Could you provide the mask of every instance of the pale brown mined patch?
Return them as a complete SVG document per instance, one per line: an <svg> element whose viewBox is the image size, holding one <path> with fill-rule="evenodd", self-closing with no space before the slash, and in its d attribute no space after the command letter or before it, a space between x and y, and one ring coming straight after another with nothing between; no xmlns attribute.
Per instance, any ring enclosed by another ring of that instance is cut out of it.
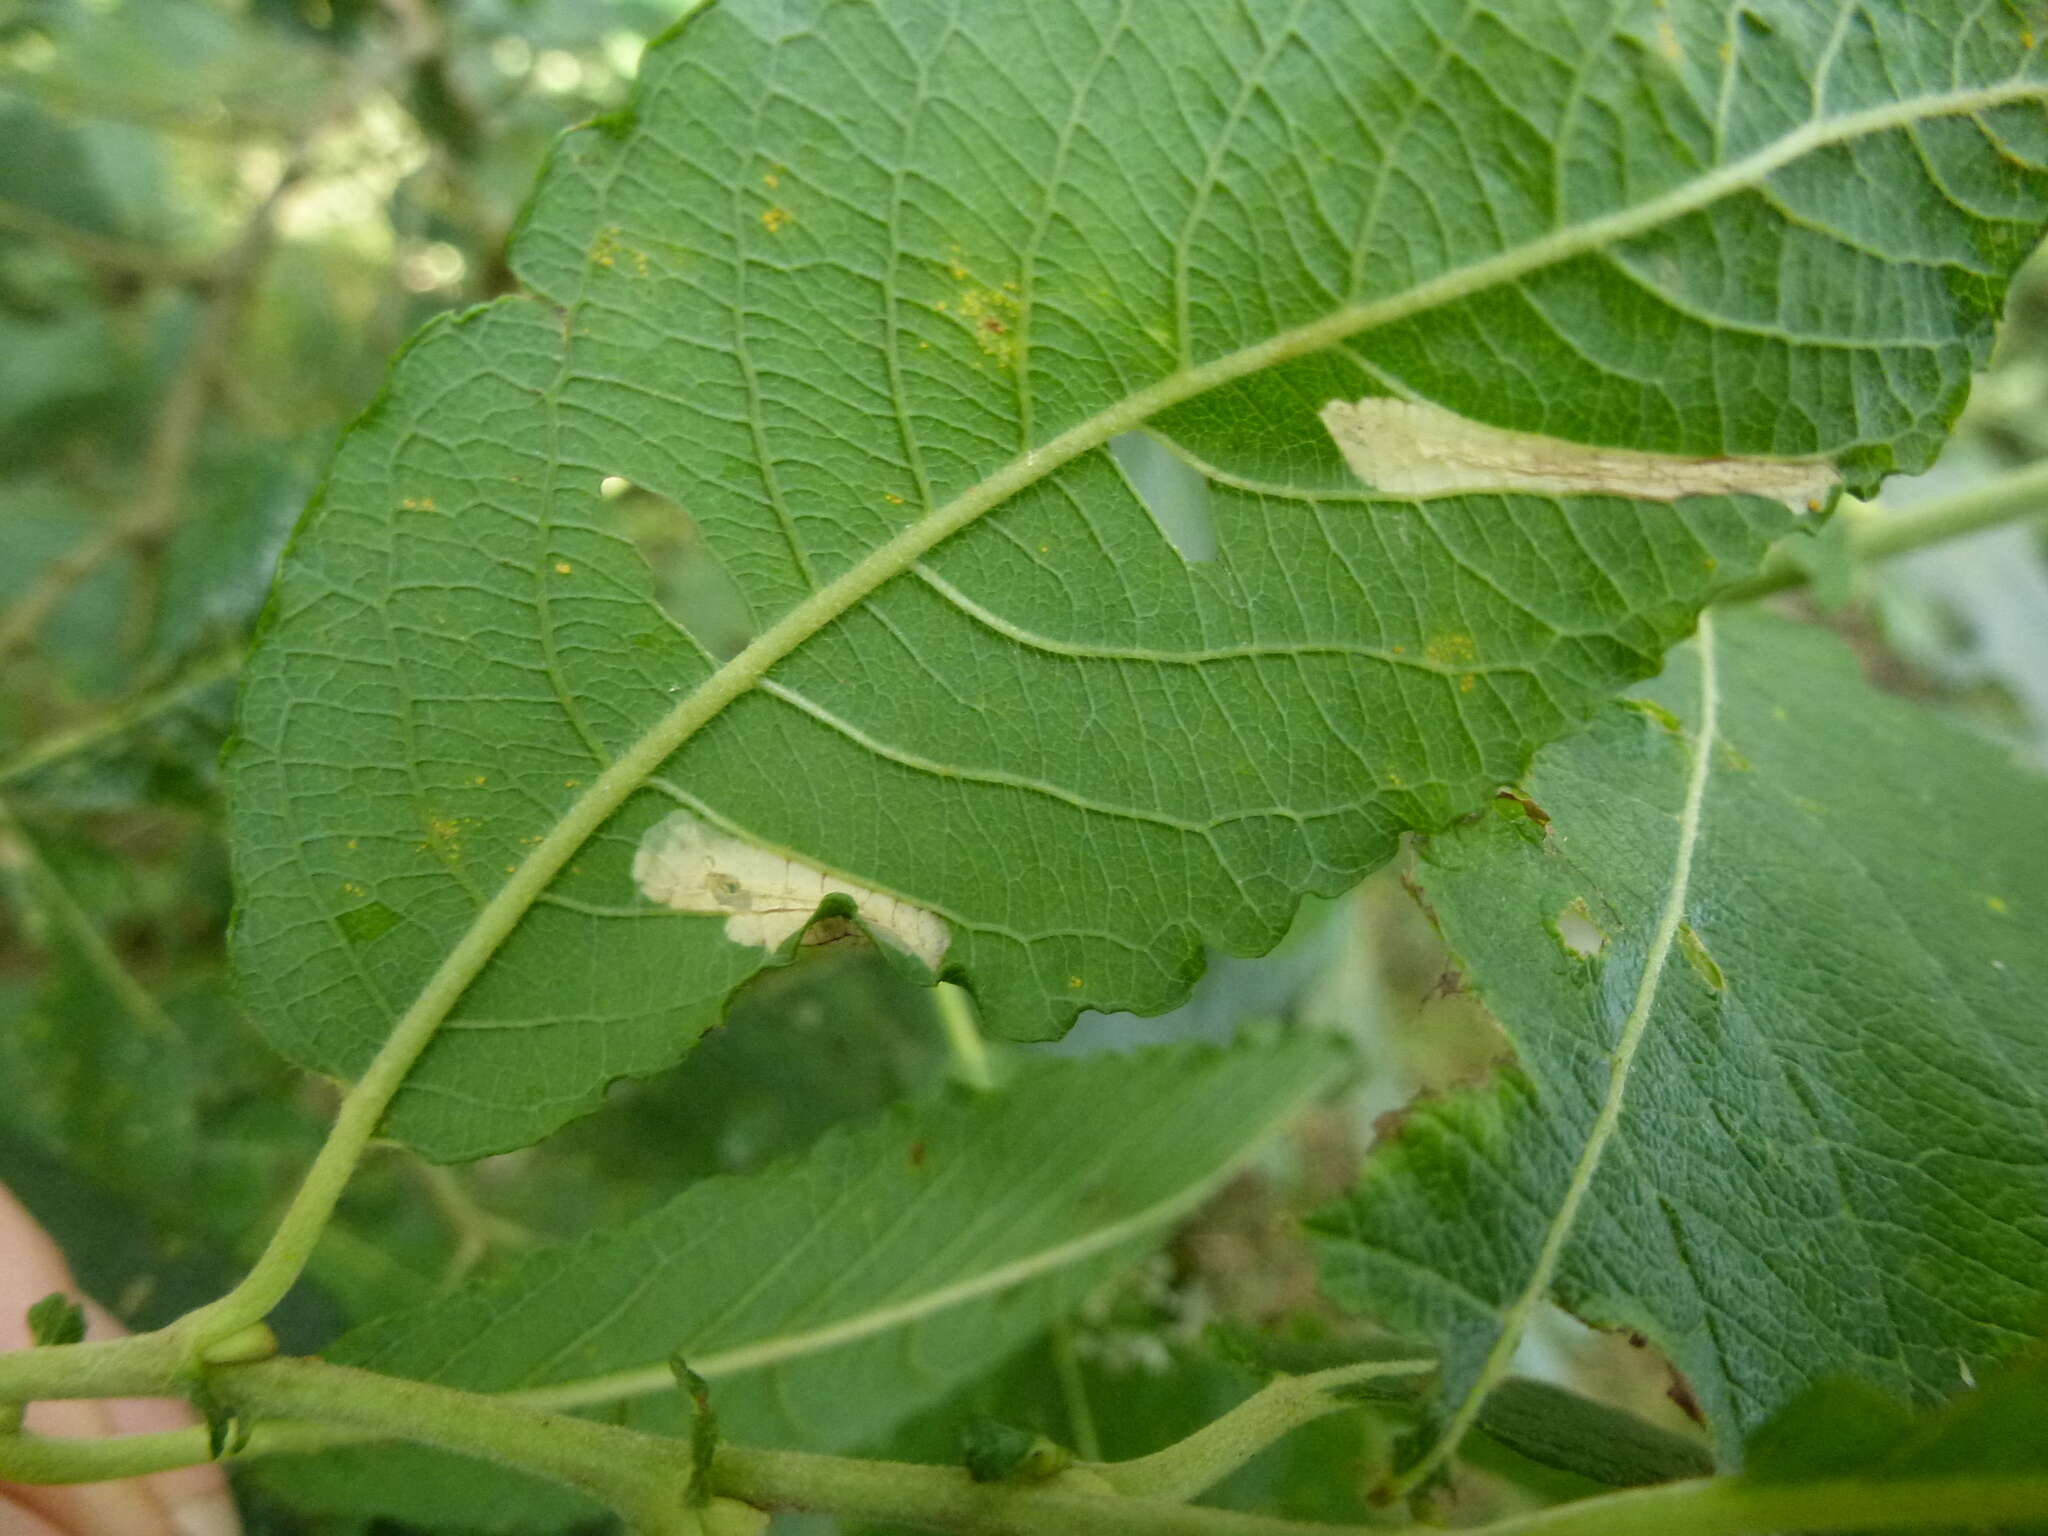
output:
<svg viewBox="0 0 2048 1536"><path fill-rule="evenodd" d="M906 901L717 830L687 811L674 811L642 836L633 864L633 879L646 898L679 911L726 917L725 936L733 942L776 949L808 924L826 895L841 894L852 900L865 927L936 969L950 942L949 928L936 914ZM815 932L818 943L842 940L848 935L845 920L828 920Z"/></svg>
<svg viewBox="0 0 2048 1536"><path fill-rule="evenodd" d="M1819 511L1840 480L1833 465L1822 460L1751 457L1699 458L1584 445L1485 425L1429 403L1373 398L1355 402L1330 401L1319 415L1354 473L1373 489L1395 496L1429 496L1488 491L1545 494L1610 494L1665 503L1689 495L1748 494L1781 501L1796 511Z"/></svg>

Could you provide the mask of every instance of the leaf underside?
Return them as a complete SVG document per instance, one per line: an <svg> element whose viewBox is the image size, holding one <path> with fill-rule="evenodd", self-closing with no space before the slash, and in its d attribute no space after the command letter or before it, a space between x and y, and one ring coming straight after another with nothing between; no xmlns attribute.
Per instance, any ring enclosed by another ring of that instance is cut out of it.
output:
<svg viewBox="0 0 2048 1536"><path fill-rule="evenodd" d="M2001 750L1866 686L1839 643L1812 630L1753 616L1719 624L1720 719L1680 926L1630 1075L1620 1122L1576 1218L1551 1295L1586 1321L1648 1335L1681 1370L1730 1460L1747 1433L1817 1378L1841 1372L1920 1403L1946 1397L2048 1328L2048 1050L2039 1000L2048 993L2048 781L2015 767ZM1609 1055L1632 1003L1668 887L1698 702L1698 660L1688 649L1650 692L1654 706L1613 705L1587 734L1544 752L1525 792L1550 818L1541 834L1516 810L1432 841L1418 882L1466 977L1510 1034L1517 1061L1483 1089L1417 1105L1371 1153L1362 1186L1322 1222L1326 1280L1343 1300L1446 1347L1446 1392L1464 1394L1533 1267L1608 1087Z"/></svg>
<svg viewBox="0 0 2048 1536"><path fill-rule="evenodd" d="M652 601L650 575L598 488L615 475L685 508L775 651L765 674L673 749L483 956L385 1127L442 1160L520 1146L596 1104L606 1082L673 1062L771 953L641 897L630 868L641 835L681 807L719 829L937 915L994 1028L1021 1038L1057 1034L1081 1006L1158 1012L1186 992L1206 943L1250 953L1274 942L1303 892L1338 892L1386 857L1402 829L1444 826L1661 657L1716 586L1747 573L1794 514L1756 497L1375 497L1352 477L1315 418L1325 401L1400 392L1501 427L1668 453L1835 456L1855 484L1928 461L1984 352L2002 287L2043 220L2043 67L2018 8L1527 2L1448 13L1435 3L749 3L706 7L649 52L631 108L560 143L514 242L526 294L428 328L346 441L286 560L243 689L231 774L240 975L276 1045L308 1068L353 1077L504 882L600 776L720 664ZM1164 537L1105 445L1144 421L1210 470L1215 557L1189 562Z"/></svg>
<svg viewBox="0 0 2048 1536"><path fill-rule="evenodd" d="M838 1452L875 1444L902 1418L995 1366L1167 1232L1351 1067L1351 1051L1330 1036L1296 1035L1220 1049L1176 1046L1120 1057L1028 1063L1002 1091L903 1107L876 1122L832 1132L801 1158L759 1175L706 1179L640 1220L549 1249L428 1305L355 1330L324 1353L335 1362L482 1391L572 1387L574 1402L610 1402L598 1412L636 1427L676 1433L689 1419L666 1362L673 1352L708 1380L721 1431L737 1440ZM475 1477L447 1457L414 1450L417 1477L393 1475L384 1446L285 1465L277 1477L299 1503L424 1521L435 1507L412 1500L471 1499L468 1524L501 1529L554 1529L526 1511L527 1484L480 1507Z"/></svg>

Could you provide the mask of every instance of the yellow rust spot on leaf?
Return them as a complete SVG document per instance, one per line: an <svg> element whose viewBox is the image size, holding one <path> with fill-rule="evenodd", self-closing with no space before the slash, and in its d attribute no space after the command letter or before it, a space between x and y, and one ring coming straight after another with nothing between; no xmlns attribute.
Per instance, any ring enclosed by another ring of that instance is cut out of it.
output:
<svg viewBox="0 0 2048 1536"><path fill-rule="evenodd" d="M1474 674L1467 673L1460 676L1458 683L1459 691L1465 693L1472 692L1478 680Z"/></svg>
<svg viewBox="0 0 2048 1536"><path fill-rule="evenodd" d="M635 274L644 278L649 272L649 263L644 253L621 243L622 230L616 225L609 225L600 230L590 246L589 259L593 264L606 269L613 269L620 257L624 256L630 263Z"/></svg>
<svg viewBox="0 0 2048 1536"><path fill-rule="evenodd" d="M456 816L443 813L429 816L424 825L425 837L418 847L444 863L452 865L461 861L464 855L463 840L466 830L478 824L478 818Z"/></svg>
<svg viewBox="0 0 2048 1536"><path fill-rule="evenodd" d="M2008 903L2003 899L1995 895L1986 895L1985 904L1988 909L1995 914L2004 915L2008 913L2009 909Z"/></svg>
<svg viewBox="0 0 2048 1536"><path fill-rule="evenodd" d="M1462 632L1446 632L1429 638L1425 645L1425 655L1429 661L1440 666L1451 666L1474 662L1477 658L1476 644L1470 635Z"/></svg>
<svg viewBox="0 0 2048 1536"><path fill-rule="evenodd" d="M884 500L889 504L893 506L899 506L905 504L905 498L894 493L884 493Z"/></svg>
<svg viewBox="0 0 2048 1536"><path fill-rule="evenodd" d="M676 810L643 834L633 862L633 879L644 897L678 911L725 917L725 936L733 942L774 950L810 926L820 904L834 894L850 898L864 927L936 970L950 942L950 930L941 917L902 898L824 870L789 855L718 830L690 812ZM822 941L840 941L859 931L842 922L820 924L811 936Z"/></svg>
<svg viewBox="0 0 2048 1536"><path fill-rule="evenodd" d="M950 247L944 269L958 288L952 298L933 300L932 307L936 313L953 315L966 328L980 350L1007 370L1015 364L1018 346L1017 328L1021 312L1020 284L1013 279L994 284L978 281L961 247L956 244Z"/></svg>
<svg viewBox="0 0 2048 1536"><path fill-rule="evenodd" d="M763 227L771 234L777 234L792 221L792 215L785 209L779 206L771 206L763 211L760 217Z"/></svg>
<svg viewBox="0 0 2048 1536"><path fill-rule="evenodd" d="M568 562L564 561L559 561L554 564L554 569L558 574L567 575L572 574L573 570L573 566Z"/></svg>
<svg viewBox="0 0 2048 1536"><path fill-rule="evenodd" d="M970 332L978 348L1005 368L1012 367L1016 360L1018 342L1016 330L1020 306L1014 294L999 288L965 288L958 296L957 313Z"/></svg>
<svg viewBox="0 0 2048 1536"><path fill-rule="evenodd" d="M436 510L436 503L432 497L424 496L414 497L408 496L401 501L401 506L403 510L432 512Z"/></svg>
<svg viewBox="0 0 2048 1536"><path fill-rule="evenodd" d="M780 184L780 176L772 171L762 174L761 181L762 185L769 190L776 190Z"/></svg>

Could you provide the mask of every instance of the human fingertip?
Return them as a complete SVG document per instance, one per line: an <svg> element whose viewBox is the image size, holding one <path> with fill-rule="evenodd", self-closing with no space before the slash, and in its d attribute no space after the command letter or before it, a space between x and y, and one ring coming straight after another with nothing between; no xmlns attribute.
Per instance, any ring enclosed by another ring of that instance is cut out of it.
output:
<svg viewBox="0 0 2048 1536"><path fill-rule="evenodd" d="M241 1536L242 1528L234 1501L226 1491L215 1489L189 1495L172 1504L169 1509L171 1520L178 1536Z"/></svg>

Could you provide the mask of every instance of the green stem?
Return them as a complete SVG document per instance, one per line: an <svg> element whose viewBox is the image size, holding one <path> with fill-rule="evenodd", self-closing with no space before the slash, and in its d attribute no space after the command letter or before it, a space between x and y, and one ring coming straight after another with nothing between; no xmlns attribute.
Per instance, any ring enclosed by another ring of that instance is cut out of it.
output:
<svg viewBox="0 0 2048 1536"><path fill-rule="evenodd" d="M1436 1368L1434 1359L1370 1361L1275 1381L1228 1413L1160 1452L1123 1462L1089 1465L1084 1469L1101 1477L1119 1493L1136 1498L1183 1501L1214 1485L1278 1439L1300 1426L1356 1404L1336 1394L1340 1387L1382 1376L1419 1374Z"/></svg>
<svg viewBox="0 0 2048 1536"><path fill-rule="evenodd" d="M1068 1422L1069 1443L1085 1462L1102 1461L1100 1439L1075 1342L1073 1324L1063 1319L1054 1323L1049 1332L1048 1343Z"/></svg>
<svg viewBox="0 0 2048 1536"><path fill-rule="evenodd" d="M1858 523L1848 535L1848 549L1858 564L1874 563L1987 528L2048 513L2048 460L2043 460L1953 495L1942 497L1894 514L1872 517ZM1779 552L1756 578L1729 588L1716 599L1723 603L1751 600L1806 583L1809 575Z"/></svg>
<svg viewBox="0 0 2048 1536"><path fill-rule="evenodd" d="M483 1394L310 1360L278 1359L209 1372L209 1381L222 1401L248 1417L310 1420L418 1442L485 1459L577 1488L647 1530L665 1530L683 1510L689 1463L684 1449L675 1440L569 1416L542 1412Z"/></svg>
<svg viewBox="0 0 2048 1536"><path fill-rule="evenodd" d="M28 893L66 933L82 961L119 1004L141 1035L160 1044L174 1045L183 1041L180 1031L145 987L134 978L92 919L47 861L32 837L22 827L5 799L0 797L0 865L12 863L24 871Z"/></svg>
<svg viewBox="0 0 2048 1536"><path fill-rule="evenodd" d="M503 1398L311 1360L276 1358L206 1371L207 1386L222 1408L257 1425L245 1454L318 1449L361 1439L402 1439L484 1459L573 1487L622 1514L638 1530L650 1533L691 1531L685 1496L689 1477L687 1451L672 1439L530 1408ZM173 1334L162 1333L110 1344L49 1347L0 1358L6 1393L42 1396L23 1362L54 1369L51 1396L181 1395L189 1378ZM0 1440L0 1480L91 1481L204 1462L210 1458L203 1428L144 1436L65 1442L23 1435ZM117 1352L119 1345L152 1346L158 1358L153 1373L137 1361L138 1349Z"/></svg>
<svg viewBox="0 0 2048 1536"><path fill-rule="evenodd" d="M146 720L174 708L216 684L235 675L242 663L242 650L238 647L207 656L167 683L122 700L102 712L36 740L0 765L0 784L11 782L114 736Z"/></svg>
<svg viewBox="0 0 2048 1536"><path fill-rule="evenodd" d="M49 1345L0 1354L0 1402L27 1402L50 1399L164 1396L180 1396L188 1362L180 1341L164 1331L119 1339L64 1345Z"/></svg>
<svg viewBox="0 0 2048 1536"><path fill-rule="evenodd" d="M2002 1476L1964 1475L1893 1481L1866 1478L1783 1484L1754 1483L1739 1479L1710 1479L1664 1484L1545 1509L1477 1528L1485 1536L1658 1536L1734 1536L1834 1530L1872 1532L1937 1526L1981 1528L2022 1520L2037 1521L2048 1506L2048 1474Z"/></svg>
<svg viewBox="0 0 2048 1536"><path fill-rule="evenodd" d="M494 1246L529 1248L541 1241L538 1236L515 1222L497 1215L479 1203L461 1176L447 1166L414 1160L414 1167L429 1196L448 1225L456 1248L439 1282L442 1289L452 1288L473 1271Z"/></svg>
<svg viewBox="0 0 2048 1536"><path fill-rule="evenodd" d="M1084 1473L1072 1471L1043 1484L976 1483L960 1468L858 1460L807 1453L723 1446L714 1459L711 1480L715 1492L770 1510L828 1512L850 1521L897 1523L972 1536L1365 1536L1347 1527L1313 1524L1101 1493L1079 1485Z"/></svg>
<svg viewBox="0 0 2048 1536"><path fill-rule="evenodd" d="M107 238L13 200L0 199L0 229L17 231L65 248L85 261L105 269L150 281L204 289L218 279L218 263L183 261L143 244Z"/></svg>
<svg viewBox="0 0 2048 1536"><path fill-rule="evenodd" d="M142 1476L206 1463L211 1459L208 1431L202 1424L183 1429L103 1438L0 1437L0 1480L43 1485L88 1483ZM245 1460L280 1454L304 1454L379 1438L361 1429L297 1422L257 1424L245 1442L224 1459Z"/></svg>
<svg viewBox="0 0 2048 1536"><path fill-rule="evenodd" d="M1131 1462L1081 1467L1039 1485L976 1484L960 1469L725 1446L713 1461L712 1490L765 1508L827 1512L851 1520L891 1521L971 1536L1365 1536L1378 1528L1310 1524L1172 1502L1202 1488L1287 1431L1343 1404L1335 1389L1372 1376L1427 1368L1427 1361L1380 1361L1283 1380L1172 1449ZM308 1360L273 1359L210 1370L207 1381L219 1403L256 1425L241 1456L302 1453L376 1439L413 1440L559 1481L620 1512L642 1536L682 1536L696 1529L686 1502L688 1456L676 1440L528 1408L498 1397ZM1477 1529L1485 1536L1731 1536L1828 1530L1887 1531L1937 1524L1989 1525L2037 1517L2048 1505L2048 1474L1760 1484L1737 1479L1701 1479L1630 1490L1513 1517ZM207 1432L196 1428L110 1439L68 1441L21 1435L0 1437L0 1481L79 1482L138 1475L207 1461ZM50 1370L51 1396L176 1394L182 1363L163 1334L110 1343L47 1347L3 1357L10 1392L44 1379L21 1368L34 1361Z"/></svg>

